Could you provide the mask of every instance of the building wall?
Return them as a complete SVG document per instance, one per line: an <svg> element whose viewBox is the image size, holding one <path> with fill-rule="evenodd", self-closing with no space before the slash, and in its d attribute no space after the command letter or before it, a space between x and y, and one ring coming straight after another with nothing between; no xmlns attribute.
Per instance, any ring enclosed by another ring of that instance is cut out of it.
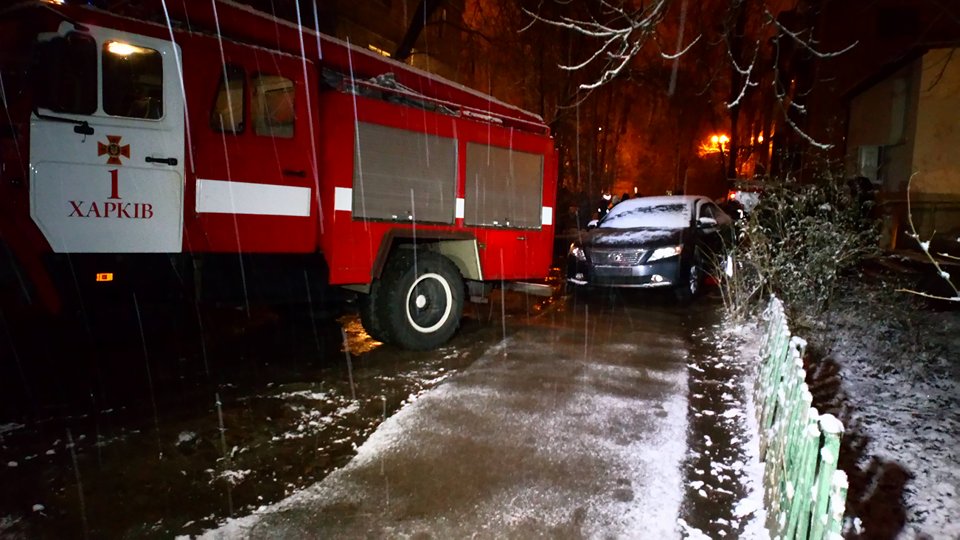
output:
<svg viewBox="0 0 960 540"><path fill-rule="evenodd" d="M925 240L937 231L951 231L960 227L960 49L933 49L851 99L848 127L846 163L848 176L858 175L858 149L862 146L880 146L879 191L877 213L882 223L881 246L885 248L916 247L916 242L905 235L909 230L907 188L910 183L910 211L916 231Z"/></svg>
<svg viewBox="0 0 960 540"><path fill-rule="evenodd" d="M305 27L316 28L321 32L348 41L354 45L376 51L393 54L403 38L421 0L327 0L308 2L301 0L236 0L264 12L289 21L298 21L298 15ZM439 6L428 20L416 43L411 56L405 61L409 64L457 81L463 14L465 0L441 0ZM132 0L112 0L129 12Z"/></svg>
<svg viewBox="0 0 960 540"><path fill-rule="evenodd" d="M917 143L914 151L913 168L916 173L912 187L914 191L931 195L938 194L960 196L960 49L934 49L923 56L919 95L919 108L917 112L918 129L916 135Z"/></svg>
<svg viewBox="0 0 960 540"><path fill-rule="evenodd" d="M910 192L914 225L922 238L927 239L935 233L955 235L960 229L960 48L931 50L923 56L919 90L919 108L917 112L917 130L913 161L913 179Z"/></svg>
<svg viewBox="0 0 960 540"><path fill-rule="evenodd" d="M851 177L861 174L858 165L859 148L863 146L881 146L878 176L872 179L878 182L881 190L889 192L902 191L911 174L915 140L920 60L918 59L862 93L851 100L847 142L847 174Z"/></svg>
<svg viewBox="0 0 960 540"><path fill-rule="evenodd" d="M325 3L324 8L328 32L342 39L349 39L352 44L367 48L373 47L392 54L400 43L419 4L419 0L333 0ZM458 28L462 20L463 0L444 0L425 26L407 63L419 68L457 81L460 44L460 32Z"/></svg>
<svg viewBox="0 0 960 540"><path fill-rule="evenodd" d="M939 43L956 42L960 37L960 1L876 0L827 0L810 2L819 14L815 27L818 41L816 49L823 52L837 52L855 44L852 49L839 56L822 58L816 62L817 81L808 100L810 115L809 134L819 141L835 143L837 149L843 149L843 143L838 138L845 132L835 119L844 118L843 109L845 104L841 98L866 79L920 47L934 46Z"/></svg>

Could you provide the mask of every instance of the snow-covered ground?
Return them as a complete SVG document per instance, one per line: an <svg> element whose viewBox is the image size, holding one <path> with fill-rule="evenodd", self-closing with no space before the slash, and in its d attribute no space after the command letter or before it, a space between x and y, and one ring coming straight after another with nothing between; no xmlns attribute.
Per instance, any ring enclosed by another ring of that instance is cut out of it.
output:
<svg viewBox="0 0 960 540"><path fill-rule="evenodd" d="M960 538L960 354L960 311L938 311L917 297L897 290L894 278L888 276L870 284L848 282L818 328L809 330L813 348L814 393L821 401L820 408L836 413L846 424L844 452L852 452L851 490L848 499L848 534L855 537L888 538L905 519L900 538Z"/></svg>
<svg viewBox="0 0 960 540"><path fill-rule="evenodd" d="M743 407L742 421L745 428L742 442L745 453L743 465L744 476L743 480L748 491L746 496L738 502L734 509L734 515L738 518L746 518L747 522L742 539L765 538L769 535L764 527L767 516L763 501L763 464L759 460L760 443L758 419L754 415L755 407L753 392L761 340L761 328L755 324L727 326L721 335L725 338L719 345L722 351L737 347L736 354L722 357L740 365L745 375L741 380L743 385L743 401L737 404ZM725 411L723 415L728 421L741 417L730 415L731 411L740 411L734 407Z"/></svg>
<svg viewBox="0 0 960 540"><path fill-rule="evenodd" d="M622 360L638 354L635 343L598 343L589 360L564 357L565 348L526 337L525 345L511 341L509 358L501 355L507 344L492 349L469 370L416 397L377 428L350 463L316 485L239 519L230 519L203 537L218 538L256 536L266 531L296 530L296 520L337 531L388 530L399 535L417 530L473 531L481 537L551 531L562 536L653 538L767 538L762 500L762 467L751 393L759 339L758 326L716 326L695 331L695 346L671 339L668 356L687 361L663 372L634 366ZM493 487L480 483L469 491L491 492L492 496L469 495L469 514L457 513L459 488L455 486L446 501L453 513L408 512L428 492L450 488L446 453L462 456L455 468L460 481L473 486L475 466L461 461L487 459L468 449L498 447L504 457L478 465L486 477L501 469L514 472ZM686 391L700 392L687 384L687 370L702 388L709 386L717 399L707 408L687 407ZM410 457L431 463L432 474L402 483ZM625 419L647 415L655 412L655 429L647 436ZM638 376L653 380L661 397L648 396L634 385ZM483 411L479 430L461 424L468 411ZM687 420L718 428L720 438L701 435ZM558 479L546 473L563 465L578 477ZM505 462L520 456L523 466L514 470ZM613 470L622 477L613 484L606 478ZM359 530L353 519L365 516ZM532 386L520 385L519 380L534 382Z"/></svg>
<svg viewBox="0 0 960 540"><path fill-rule="evenodd" d="M582 357L582 347L570 347L581 327L578 323L544 341L541 331L531 331L493 348L467 370L415 399L380 425L345 467L334 472L321 482L274 505L262 507L249 516L227 521L221 529L209 532L205 537L222 538L263 534L295 535L306 530L322 535L324 530L341 535L407 536L426 530L439 536L520 537L545 534L562 536L672 538L682 535L676 523L683 492L681 463L686 451L687 414L686 349L683 339L658 336L650 350L638 351L628 337L596 343L588 360Z"/></svg>

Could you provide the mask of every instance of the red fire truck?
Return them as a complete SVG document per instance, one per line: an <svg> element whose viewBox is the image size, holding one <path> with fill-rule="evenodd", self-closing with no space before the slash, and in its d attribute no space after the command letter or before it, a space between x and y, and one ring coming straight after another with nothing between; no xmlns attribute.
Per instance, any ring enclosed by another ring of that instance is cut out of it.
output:
<svg viewBox="0 0 960 540"><path fill-rule="evenodd" d="M434 348L448 340L458 327L465 299L482 297L494 283L545 278L550 264L557 168L552 138L542 118L450 81L227 0L159 3L152 21L85 6L33 0L0 10L0 268L5 306L24 303L56 311L138 283L170 295L158 276L167 275L179 291L200 295L230 287L245 296L276 286L304 294L321 271L325 282L357 292L363 325L374 338L412 349Z"/></svg>

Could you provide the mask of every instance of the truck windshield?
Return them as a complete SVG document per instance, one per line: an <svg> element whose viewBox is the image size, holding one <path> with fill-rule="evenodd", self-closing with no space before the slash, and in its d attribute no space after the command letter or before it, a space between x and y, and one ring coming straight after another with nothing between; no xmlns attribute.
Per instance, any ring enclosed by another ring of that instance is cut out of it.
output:
<svg viewBox="0 0 960 540"><path fill-rule="evenodd" d="M162 84L163 76L161 54L155 50L118 41L110 41L104 44L102 57L103 73L103 108L105 113L114 116L148 119L160 119L163 115Z"/></svg>
<svg viewBox="0 0 960 540"><path fill-rule="evenodd" d="M59 113L86 115L93 114L97 108L97 49L95 40L87 35L73 32L65 36L38 43L34 57L33 80L37 107Z"/></svg>
<svg viewBox="0 0 960 540"><path fill-rule="evenodd" d="M82 115L94 115L98 109L98 46L94 37L78 32L72 32L63 37L58 37L37 43L34 56L33 79L37 108L59 113ZM110 40L102 46L103 112L109 115L145 119L160 119L163 115L162 84L162 56L158 51Z"/></svg>

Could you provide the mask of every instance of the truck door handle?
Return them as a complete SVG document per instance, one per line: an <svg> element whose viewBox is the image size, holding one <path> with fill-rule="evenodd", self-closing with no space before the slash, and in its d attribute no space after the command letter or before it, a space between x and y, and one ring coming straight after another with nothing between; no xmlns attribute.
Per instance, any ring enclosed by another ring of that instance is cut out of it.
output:
<svg viewBox="0 0 960 540"><path fill-rule="evenodd" d="M166 164L172 166L176 166L179 161L175 158L156 158L147 156L145 159L146 162L151 163L159 163Z"/></svg>
<svg viewBox="0 0 960 540"><path fill-rule="evenodd" d="M282 173L285 176L292 176L302 178L306 177L306 172L303 170L299 170L283 169Z"/></svg>
<svg viewBox="0 0 960 540"><path fill-rule="evenodd" d="M87 135L94 135L94 129L85 121L73 127L74 132L78 134Z"/></svg>

